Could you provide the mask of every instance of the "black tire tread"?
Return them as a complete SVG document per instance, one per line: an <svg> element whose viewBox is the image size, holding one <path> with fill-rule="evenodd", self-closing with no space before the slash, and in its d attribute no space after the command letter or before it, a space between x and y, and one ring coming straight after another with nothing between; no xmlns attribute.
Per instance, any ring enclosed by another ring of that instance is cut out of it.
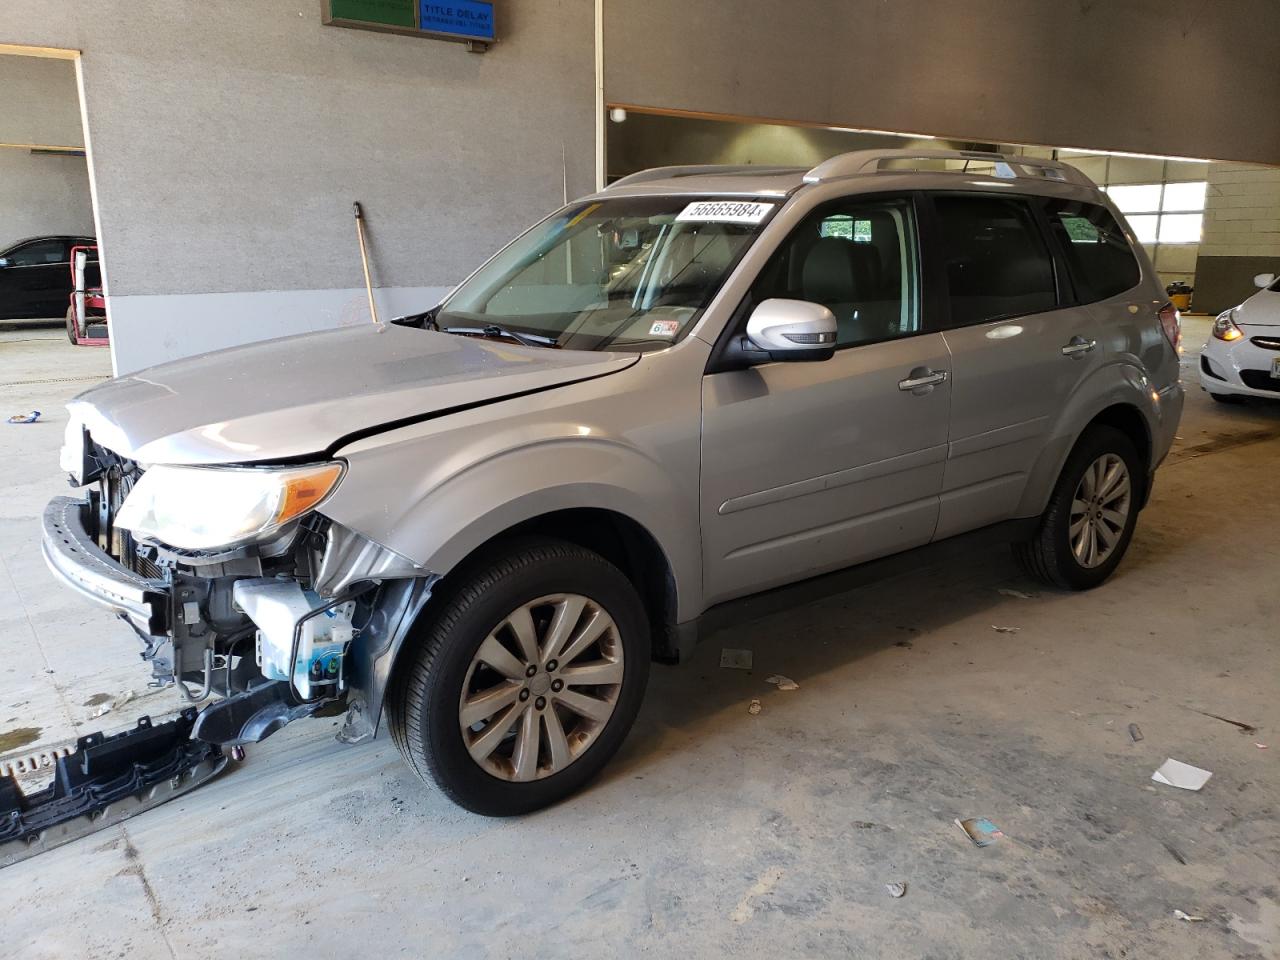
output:
<svg viewBox="0 0 1280 960"><path fill-rule="evenodd" d="M545 538L509 541L468 563L451 577L454 587L445 591L435 612L408 641L416 643L417 650L405 650L402 655L413 660L396 665L388 694L388 727L393 741L409 766L420 779L439 788L453 802L466 806L464 799L451 790L422 736L430 678L435 671L447 638L464 612L504 579L554 560L567 560L599 566L617 576L624 576L615 566L599 555L573 543Z"/></svg>
<svg viewBox="0 0 1280 960"><path fill-rule="evenodd" d="M1083 459L1091 462L1103 447L1117 453L1128 453L1132 462L1140 462L1136 449L1128 436L1116 428L1096 423L1083 433L1065 463L1035 534L1029 539L1012 543L1013 557L1026 573L1052 586L1068 590L1085 589L1076 577L1071 576L1061 560L1056 539L1062 526L1069 525L1069 512L1077 481L1075 474L1084 467ZM1132 474L1135 524L1140 491L1137 487L1145 478ZM1127 550L1127 541L1120 552L1120 559Z"/></svg>

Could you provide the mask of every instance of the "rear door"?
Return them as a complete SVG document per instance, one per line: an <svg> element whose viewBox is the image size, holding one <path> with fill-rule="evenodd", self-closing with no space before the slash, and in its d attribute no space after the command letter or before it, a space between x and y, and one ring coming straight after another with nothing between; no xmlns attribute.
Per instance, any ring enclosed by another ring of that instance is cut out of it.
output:
<svg viewBox="0 0 1280 960"><path fill-rule="evenodd" d="M1087 308L1075 308L1064 266L1053 250L1039 198L977 193L940 193L933 196L940 283L947 294L946 340L953 366L949 447L936 537L941 538L1013 517L1030 473L1049 435L1057 410L1099 363L1097 316Z"/></svg>
<svg viewBox="0 0 1280 960"><path fill-rule="evenodd" d="M926 543L935 529L945 456L950 393L948 353L941 334L929 328L923 302L916 212L913 196L859 196L824 204L800 224L762 271L736 322L742 328L753 305L773 297L822 303L837 315L837 350L833 359L814 363L780 362L733 370L710 371L703 379L701 510L706 600L715 603Z"/></svg>

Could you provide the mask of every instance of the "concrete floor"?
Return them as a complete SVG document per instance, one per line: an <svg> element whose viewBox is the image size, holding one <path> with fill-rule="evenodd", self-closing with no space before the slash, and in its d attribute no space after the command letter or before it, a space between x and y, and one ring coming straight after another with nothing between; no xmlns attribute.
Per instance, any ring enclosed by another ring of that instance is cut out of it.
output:
<svg viewBox="0 0 1280 960"><path fill-rule="evenodd" d="M939 563L711 638L688 667L656 668L638 726L602 779L577 799L523 820L489 821L461 812L410 775L387 740L355 749L335 743L331 719L294 725L250 753L247 761L191 795L109 830L0 872L6 955L26 957L554 957L563 956L1280 958L1280 700L1277 696L1280 520L1274 508L1280 453L1280 406L1216 407L1194 384L1195 355L1208 323L1187 321L1189 404L1179 440L1118 576L1089 595L1058 594L1021 577L1002 547ZM32 382L106 374L106 352L69 348L54 334L45 343L0 339L0 413L39 407L47 420L33 427L0 426L6 495L0 503L0 733L38 727L27 749L178 706L170 690L91 719L104 699L147 689L130 632L53 583L37 556L36 521L45 499L63 489L55 465L63 418L58 403L89 382ZM1211 769L1215 775L1198 794L1152 783L1149 776L1167 756ZM964 839L954 817L989 816L1006 836L983 850ZM754 673L718 668L721 646L754 650ZM776 672L797 680L800 690L782 693L764 681ZM1252 736L1197 710L1259 726ZM906 897L890 899L884 883L906 881ZM1174 918L1176 908L1206 919L1194 925ZM1031 600L1000 594L1001 587L1035 593ZM1138 723L1146 739L1130 742L1128 724Z"/></svg>

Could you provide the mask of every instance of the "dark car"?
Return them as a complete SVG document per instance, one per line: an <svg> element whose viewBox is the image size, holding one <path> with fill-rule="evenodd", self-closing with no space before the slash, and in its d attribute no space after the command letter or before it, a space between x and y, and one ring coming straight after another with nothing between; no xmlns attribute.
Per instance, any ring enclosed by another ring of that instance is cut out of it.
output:
<svg viewBox="0 0 1280 960"><path fill-rule="evenodd" d="M0 319L61 318L67 312L72 285L70 266L70 251L73 246L97 244L94 237L59 235L28 238L0 251Z"/></svg>

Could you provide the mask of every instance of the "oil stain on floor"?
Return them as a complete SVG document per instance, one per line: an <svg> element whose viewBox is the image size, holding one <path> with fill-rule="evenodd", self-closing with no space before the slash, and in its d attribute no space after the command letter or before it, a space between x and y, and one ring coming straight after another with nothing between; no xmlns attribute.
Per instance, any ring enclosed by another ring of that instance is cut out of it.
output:
<svg viewBox="0 0 1280 960"><path fill-rule="evenodd" d="M36 742L39 738L43 728L39 727L18 727L0 734L0 754L23 747Z"/></svg>

